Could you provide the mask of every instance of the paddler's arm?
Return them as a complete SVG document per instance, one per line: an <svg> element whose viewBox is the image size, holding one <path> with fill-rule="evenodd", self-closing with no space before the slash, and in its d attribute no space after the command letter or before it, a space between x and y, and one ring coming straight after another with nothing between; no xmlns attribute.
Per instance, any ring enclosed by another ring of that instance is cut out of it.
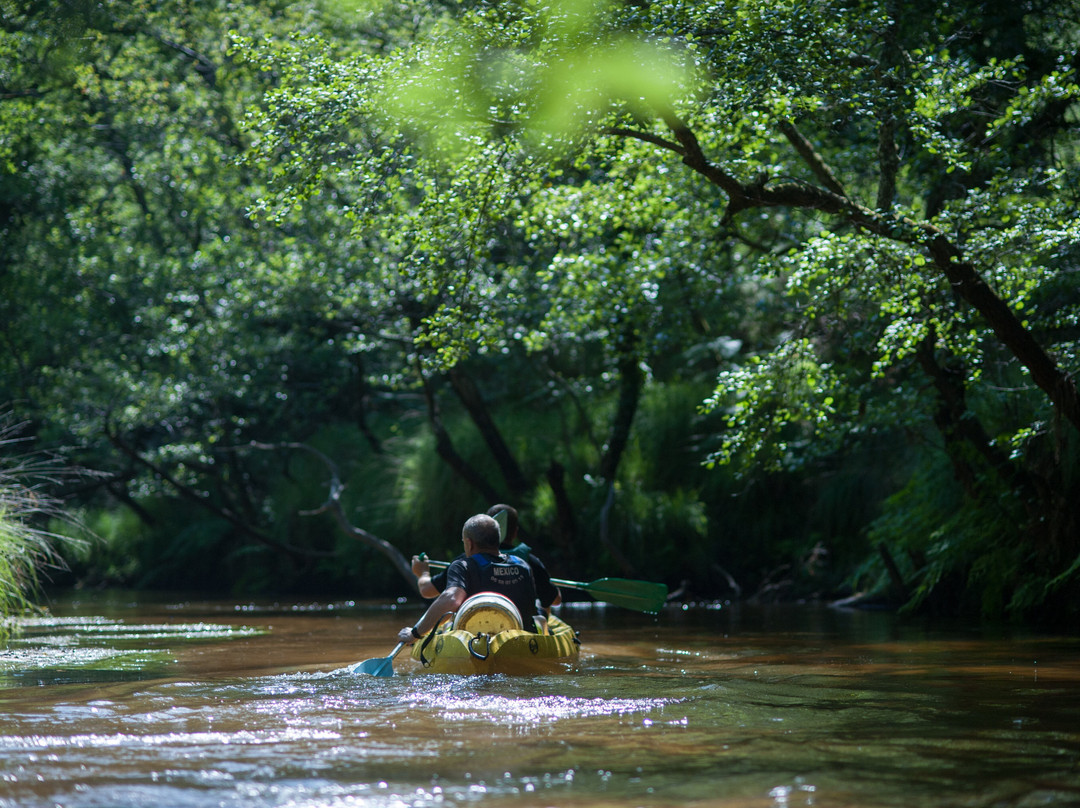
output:
<svg viewBox="0 0 1080 808"><path fill-rule="evenodd" d="M402 628L398 636L399 641L411 645L415 640L431 631L442 617L449 612L455 612L467 598L466 590L456 586L450 586L440 594L428 608L418 622L414 626Z"/></svg>
<svg viewBox="0 0 1080 808"><path fill-rule="evenodd" d="M412 573L417 577L418 591L421 597L428 598L436 598L440 593L438 589L431 583L430 567L426 559L414 554L411 564Z"/></svg>

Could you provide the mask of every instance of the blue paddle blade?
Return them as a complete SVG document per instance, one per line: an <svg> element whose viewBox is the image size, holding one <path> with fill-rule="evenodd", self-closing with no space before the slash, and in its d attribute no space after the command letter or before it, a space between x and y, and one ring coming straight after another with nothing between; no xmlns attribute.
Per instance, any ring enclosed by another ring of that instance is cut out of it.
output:
<svg viewBox="0 0 1080 808"><path fill-rule="evenodd" d="M392 663L393 659L400 651L404 647L405 643L401 641L395 648L389 656L384 658L374 658L362 661L349 666L348 671L355 674L363 674L381 677L390 677L394 675Z"/></svg>
<svg viewBox="0 0 1080 808"><path fill-rule="evenodd" d="M365 674L380 677L389 677L394 675L391 657L385 658L375 658L362 661L349 666L350 673L359 674Z"/></svg>

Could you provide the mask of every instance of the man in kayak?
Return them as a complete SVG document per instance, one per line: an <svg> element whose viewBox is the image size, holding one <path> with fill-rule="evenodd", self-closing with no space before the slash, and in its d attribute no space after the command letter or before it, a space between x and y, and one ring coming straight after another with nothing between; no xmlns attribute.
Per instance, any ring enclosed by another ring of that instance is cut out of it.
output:
<svg viewBox="0 0 1080 808"><path fill-rule="evenodd" d="M507 596L517 606L525 630L534 630L533 616L537 614L537 597L532 573L528 564L517 556L499 553L500 529L494 518L485 514L478 514L468 519L461 530L465 556L453 560L446 572L446 587L430 605L419 621L414 626L402 628L398 636L401 642L412 643L432 630L445 614L456 611L469 596L482 592L493 592Z"/></svg>
<svg viewBox="0 0 1080 808"><path fill-rule="evenodd" d="M502 514L505 519L505 534L501 538L500 548L504 553L516 556L526 561L532 572L536 591L543 614L547 615L551 606L559 605L561 601L561 592L551 581L551 577L542 561L533 553L527 544L517 542L519 520L517 511L511 506L504 504L497 504L487 510L486 515L497 518ZM443 570L432 576L428 562L419 556L414 555L411 564L412 572L416 575L419 594L426 598L435 598L446 588L447 570Z"/></svg>

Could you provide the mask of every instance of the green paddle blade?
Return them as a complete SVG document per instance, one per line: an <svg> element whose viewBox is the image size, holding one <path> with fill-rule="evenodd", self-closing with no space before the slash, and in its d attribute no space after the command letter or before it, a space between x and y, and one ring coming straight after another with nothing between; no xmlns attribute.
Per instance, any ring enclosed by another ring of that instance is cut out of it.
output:
<svg viewBox="0 0 1080 808"><path fill-rule="evenodd" d="M388 657L382 658L373 658L362 661L349 666L348 671L355 674L364 674L379 677L390 677L394 675L392 661L399 651L404 647L404 643L400 643Z"/></svg>
<svg viewBox="0 0 1080 808"><path fill-rule="evenodd" d="M661 583L617 578L604 578L588 583L581 583L552 579L552 583L558 586L566 586L586 591L596 600L647 613L658 613L665 604L668 592L667 586Z"/></svg>
<svg viewBox="0 0 1080 808"><path fill-rule="evenodd" d="M493 517L499 525L500 533L500 542L504 542L507 538L508 526L508 514L506 510L501 510Z"/></svg>

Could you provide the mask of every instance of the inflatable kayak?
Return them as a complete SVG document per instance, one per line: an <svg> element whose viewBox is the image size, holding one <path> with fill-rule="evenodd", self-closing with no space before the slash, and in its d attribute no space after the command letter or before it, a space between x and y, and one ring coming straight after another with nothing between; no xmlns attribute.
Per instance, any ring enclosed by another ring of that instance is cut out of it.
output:
<svg viewBox="0 0 1080 808"><path fill-rule="evenodd" d="M574 629L558 617L537 618L537 631L525 630L518 611L509 599L494 593L479 593L465 601L450 621L445 622L412 646L411 657L422 665L422 672L464 675L501 673L516 675L556 672L569 669L578 658L580 642Z"/></svg>

